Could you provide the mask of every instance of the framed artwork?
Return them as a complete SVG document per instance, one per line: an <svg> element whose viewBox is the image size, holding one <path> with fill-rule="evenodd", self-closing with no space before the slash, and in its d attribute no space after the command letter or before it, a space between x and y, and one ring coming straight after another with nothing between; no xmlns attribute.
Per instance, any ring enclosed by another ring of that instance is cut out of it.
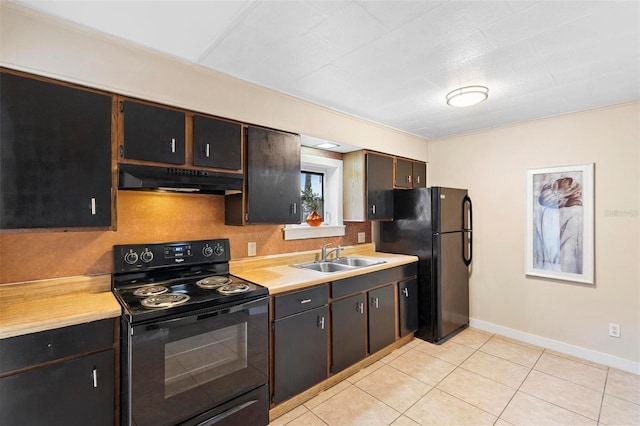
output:
<svg viewBox="0 0 640 426"><path fill-rule="evenodd" d="M531 169L527 170L526 235L526 275L591 284L594 284L594 163L577 165Z"/></svg>

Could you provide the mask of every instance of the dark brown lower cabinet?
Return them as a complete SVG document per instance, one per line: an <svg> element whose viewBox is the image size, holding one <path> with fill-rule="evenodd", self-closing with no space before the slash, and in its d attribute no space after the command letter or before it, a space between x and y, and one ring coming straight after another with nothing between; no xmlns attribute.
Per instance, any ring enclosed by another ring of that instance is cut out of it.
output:
<svg viewBox="0 0 640 426"><path fill-rule="evenodd" d="M57 425L74 426L99 425L110 426L114 425L114 351L107 351L44 367L0 379L0 425Z"/></svg>
<svg viewBox="0 0 640 426"><path fill-rule="evenodd" d="M328 377L327 360L329 308L325 305L314 309L297 314L288 316L274 321L274 383L273 402L277 404L294 396L322 381Z"/></svg>
<svg viewBox="0 0 640 426"><path fill-rule="evenodd" d="M96 425L113 426L115 421L115 365L117 347L114 341L114 319L104 320L3 339L0 343L0 425L57 425L74 426Z"/></svg>
<svg viewBox="0 0 640 426"><path fill-rule="evenodd" d="M372 354L395 342L395 298L394 285L390 284L367 293L368 299L368 327L369 353Z"/></svg>
<svg viewBox="0 0 640 426"><path fill-rule="evenodd" d="M332 359L331 372L335 374L365 358L367 354L367 337L366 294L356 294L356 295L331 303L332 325Z"/></svg>
<svg viewBox="0 0 640 426"><path fill-rule="evenodd" d="M398 287L399 322L400 333L400 337L403 337L417 330L419 321L418 316L418 285L417 278L414 278L399 282Z"/></svg>

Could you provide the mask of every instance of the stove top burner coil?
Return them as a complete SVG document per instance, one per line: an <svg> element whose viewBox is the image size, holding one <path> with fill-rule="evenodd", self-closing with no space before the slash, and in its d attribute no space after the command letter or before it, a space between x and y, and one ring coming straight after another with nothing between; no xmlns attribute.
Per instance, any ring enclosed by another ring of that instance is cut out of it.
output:
<svg viewBox="0 0 640 426"><path fill-rule="evenodd" d="M223 295L229 295L245 293L251 289L248 285L240 283L234 283L218 287L217 292Z"/></svg>
<svg viewBox="0 0 640 426"><path fill-rule="evenodd" d="M190 298L187 294L173 293L165 293L155 296L151 296L141 301L142 306L149 308L166 308L171 307L187 302Z"/></svg>
<svg viewBox="0 0 640 426"><path fill-rule="evenodd" d="M141 287L134 290L133 295L139 297L147 297L160 295L168 292L168 288L163 286L147 286L145 287Z"/></svg>
<svg viewBox="0 0 640 426"><path fill-rule="evenodd" d="M210 276L212 277L207 277L200 280L196 282L196 285L202 288L207 289L214 289L226 285L233 283L228 277L222 276Z"/></svg>

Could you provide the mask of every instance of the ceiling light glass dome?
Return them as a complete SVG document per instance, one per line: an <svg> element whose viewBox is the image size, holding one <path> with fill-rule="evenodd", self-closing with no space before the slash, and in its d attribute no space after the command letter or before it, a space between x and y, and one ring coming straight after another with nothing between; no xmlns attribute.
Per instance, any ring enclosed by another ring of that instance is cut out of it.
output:
<svg viewBox="0 0 640 426"><path fill-rule="evenodd" d="M487 99L489 88L482 86L467 86L451 91L446 95L447 105L459 107L475 105Z"/></svg>

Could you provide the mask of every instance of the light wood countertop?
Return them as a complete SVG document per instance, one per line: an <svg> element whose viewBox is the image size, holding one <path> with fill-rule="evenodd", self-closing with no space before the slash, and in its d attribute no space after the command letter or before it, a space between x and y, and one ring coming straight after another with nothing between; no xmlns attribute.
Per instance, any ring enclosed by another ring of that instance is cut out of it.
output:
<svg viewBox="0 0 640 426"><path fill-rule="evenodd" d="M109 318L115 318L121 316L121 309L120 305L111 292L111 276L107 274L98 276L74 277L0 285L0 338L6 338L73 325Z"/></svg>
<svg viewBox="0 0 640 426"><path fill-rule="evenodd" d="M288 254L275 255L241 259L230 262L230 272L234 275L268 288L271 295L337 280L390 268L419 261L417 257L413 256L375 252L374 244L364 244L344 247L340 257L354 256L386 261L386 263L345 271L326 273L292 267L291 265L319 260L321 250L317 250ZM329 249L336 248L332 245Z"/></svg>

